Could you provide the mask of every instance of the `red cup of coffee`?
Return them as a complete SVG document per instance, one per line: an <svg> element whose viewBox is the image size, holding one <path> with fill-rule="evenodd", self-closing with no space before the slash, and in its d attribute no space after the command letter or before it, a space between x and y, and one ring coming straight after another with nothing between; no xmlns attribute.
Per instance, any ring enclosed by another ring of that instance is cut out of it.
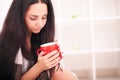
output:
<svg viewBox="0 0 120 80"><path fill-rule="evenodd" d="M37 50L37 55L42 51L46 53L47 54L55 50L59 50L57 51L61 54L59 55L61 59L62 57L62 55L59 49L59 47L57 43L58 42L48 42L50 43L46 43L41 45L40 46Z"/></svg>

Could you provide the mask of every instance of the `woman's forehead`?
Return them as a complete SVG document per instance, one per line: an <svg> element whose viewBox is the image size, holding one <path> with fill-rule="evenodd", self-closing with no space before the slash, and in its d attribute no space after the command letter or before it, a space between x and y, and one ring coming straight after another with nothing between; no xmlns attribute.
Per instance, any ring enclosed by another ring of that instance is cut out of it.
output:
<svg viewBox="0 0 120 80"><path fill-rule="evenodd" d="M36 3L32 5L31 5L27 11L28 14L37 14L35 15L40 14L47 14L48 9L47 11L47 5L44 3L38 2L40 3Z"/></svg>

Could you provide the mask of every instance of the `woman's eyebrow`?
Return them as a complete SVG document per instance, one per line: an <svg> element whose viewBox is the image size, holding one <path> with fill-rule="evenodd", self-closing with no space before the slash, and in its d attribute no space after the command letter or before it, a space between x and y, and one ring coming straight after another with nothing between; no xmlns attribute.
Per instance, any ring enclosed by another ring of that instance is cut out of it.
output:
<svg viewBox="0 0 120 80"><path fill-rule="evenodd" d="M38 17L38 15L37 15L31 15L29 16Z"/></svg>
<svg viewBox="0 0 120 80"><path fill-rule="evenodd" d="M29 16L38 17L40 15L32 14ZM47 14L41 15L43 16L47 16L49 14L45 13Z"/></svg>
<svg viewBox="0 0 120 80"><path fill-rule="evenodd" d="M42 16L47 16L48 14L47 13Z"/></svg>

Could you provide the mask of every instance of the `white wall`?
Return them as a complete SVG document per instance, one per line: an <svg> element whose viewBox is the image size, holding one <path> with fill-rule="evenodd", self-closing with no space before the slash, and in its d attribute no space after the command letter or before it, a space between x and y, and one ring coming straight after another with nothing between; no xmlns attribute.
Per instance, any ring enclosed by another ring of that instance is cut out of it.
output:
<svg viewBox="0 0 120 80"><path fill-rule="evenodd" d="M64 52L64 62L67 67L72 70L79 70L77 71L84 69L82 70L87 70L91 69L92 65L92 58L90 54L75 54L77 53L69 54L65 54ZM119 68L120 67L120 63L118 62L120 62L120 58L119 53L115 52L117 53L113 52L109 52L107 53L99 53L95 55L96 57L96 69L105 69L109 68L107 69L112 68L110 69L115 68Z"/></svg>
<svg viewBox="0 0 120 80"><path fill-rule="evenodd" d="M0 32L4 21L4 20L9 8L12 1L13 0L0 0Z"/></svg>

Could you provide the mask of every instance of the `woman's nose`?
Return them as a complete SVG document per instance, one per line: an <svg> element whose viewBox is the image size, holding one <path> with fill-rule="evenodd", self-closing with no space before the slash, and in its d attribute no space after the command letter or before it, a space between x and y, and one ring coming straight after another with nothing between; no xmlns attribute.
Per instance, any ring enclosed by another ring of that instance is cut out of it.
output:
<svg viewBox="0 0 120 80"><path fill-rule="evenodd" d="M37 24L36 25L40 27L42 26L42 21L41 20L37 21Z"/></svg>

